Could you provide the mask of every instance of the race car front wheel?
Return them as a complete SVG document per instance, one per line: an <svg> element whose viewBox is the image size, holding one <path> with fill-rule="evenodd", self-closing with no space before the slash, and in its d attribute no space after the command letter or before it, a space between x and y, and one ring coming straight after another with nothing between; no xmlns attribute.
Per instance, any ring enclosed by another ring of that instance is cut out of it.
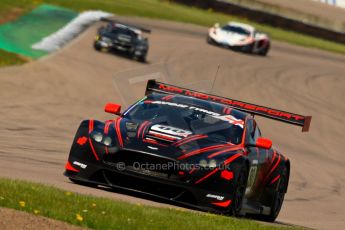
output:
<svg viewBox="0 0 345 230"><path fill-rule="evenodd" d="M98 44L97 45L95 41L94 45L94 49L98 51L102 50L101 49L101 48Z"/></svg>
<svg viewBox="0 0 345 230"><path fill-rule="evenodd" d="M215 44L215 43L211 37L209 36L207 36L206 41L208 44Z"/></svg>
<svg viewBox="0 0 345 230"><path fill-rule="evenodd" d="M258 219L265 221L272 222L274 222L278 215L281 209L283 203L286 190L288 183L288 170L286 166L283 167L280 178L278 187L273 196L273 199L271 205L271 209L270 214L266 216L264 215L260 216Z"/></svg>
<svg viewBox="0 0 345 230"><path fill-rule="evenodd" d="M244 197L247 184L248 174L248 170L246 166L247 165L243 165L240 170L239 173L237 180L236 186L232 201L229 212L229 214L235 216L239 216L241 212L243 201L243 197Z"/></svg>
<svg viewBox="0 0 345 230"><path fill-rule="evenodd" d="M249 54L253 53L254 45L254 43L253 43L246 45L241 48L242 51L246 53L250 53Z"/></svg>

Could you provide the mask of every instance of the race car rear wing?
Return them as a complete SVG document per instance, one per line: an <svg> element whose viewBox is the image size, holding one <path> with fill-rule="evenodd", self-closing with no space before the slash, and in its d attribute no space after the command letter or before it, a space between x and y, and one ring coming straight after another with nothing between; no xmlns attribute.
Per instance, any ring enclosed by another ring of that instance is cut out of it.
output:
<svg viewBox="0 0 345 230"><path fill-rule="evenodd" d="M310 130L309 129L312 117L310 116L305 116L283 111L263 106L253 104L228 98L213 95L199 92L193 90L182 88L177 86L171 85L165 83L157 82L154 80L149 80L147 84L145 95L155 92L171 94L177 94L186 96L193 97L203 100L210 101L226 105L236 109L242 111L255 115L257 115L287 123L303 127L302 128L302 132L306 132Z"/></svg>
<svg viewBox="0 0 345 230"><path fill-rule="evenodd" d="M132 27L130 28L141 30L143 32L147 33L151 33L151 30L144 28L133 25L127 24L128 23L123 23L119 21L103 17L99 20L106 22L108 22L117 23L128 27Z"/></svg>

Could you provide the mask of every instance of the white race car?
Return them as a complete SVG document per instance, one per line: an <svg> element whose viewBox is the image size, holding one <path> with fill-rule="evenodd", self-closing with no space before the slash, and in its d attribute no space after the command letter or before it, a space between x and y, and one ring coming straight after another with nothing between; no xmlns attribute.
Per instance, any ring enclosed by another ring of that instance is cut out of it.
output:
<svg viewBox="0 0 345 230"><path fill-rule="evenodd" d="M270 48L270 41L269 37L265 34L257 31L253 26L247 24L235 22L230 22L222 27L221 28L217 22L213 27L212 26L209 30L207 38L207 42L210 44L214 44L219 45L236 50L244 51L244 52L262 55L263 56L267 55Z"/></svg>

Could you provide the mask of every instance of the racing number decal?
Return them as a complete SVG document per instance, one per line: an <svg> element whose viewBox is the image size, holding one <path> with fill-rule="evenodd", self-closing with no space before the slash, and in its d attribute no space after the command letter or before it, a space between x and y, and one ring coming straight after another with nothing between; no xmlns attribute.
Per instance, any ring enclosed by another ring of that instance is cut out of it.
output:
<svg viewBox="0 0 345 230"><path fill-rule="evenodd" d="M258 164L258 160L253 160L252 164L250 168L249 175L248 173L247 189L251 190L255 182L255 181L257 174Z"/></svg>
<svg viewBox="0 0 345 230"><path fill-rule="evenodd" d="M186 137L192 134L192 132L185 130L169 126L157 124L158 125L153 125L151 128L151 130L160 132L165 134L169 134L175 136L182 137Z"/></svg>

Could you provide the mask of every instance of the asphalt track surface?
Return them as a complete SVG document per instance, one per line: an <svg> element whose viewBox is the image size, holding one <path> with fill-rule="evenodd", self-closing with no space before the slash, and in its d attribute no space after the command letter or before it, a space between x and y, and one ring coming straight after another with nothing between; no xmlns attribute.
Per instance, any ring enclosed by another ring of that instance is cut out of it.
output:
<svg viewBox="0 0 345 230"><path fill-rule="evenodd" d="M103 112L103 106L108 102L118 102L126 106L143 96L146 80L152 78L183 86L205 91L210 90L218 65L220 66L212 92L219 95L297 113L313 116L310 133L302 133L299 127L293 126L262 118L257 118L264 136L271 138L275 144L292 162L290 185L278 222L293 224L320 229L345 229L345 198L344 194L345 174L344 140L345 88L345 57L321 51L298 47L275 41L267 58L239 53L206 44L205 39L206 28L191 25L134 18L121 18L122 20L151 28L154 32L149 35L151 45L148 57L148 63L144 64L121 57L95 51L91 46L99 24L94 25L59 52L39 60L22 66L0 69L0 99L1 103L0 122L0 176L40 182L77 192L156 206L172 206L134 195L79 186L71 183L62 175L72 139L81 120L89 118L102 120L111 119L112 116Z"/></svg>

